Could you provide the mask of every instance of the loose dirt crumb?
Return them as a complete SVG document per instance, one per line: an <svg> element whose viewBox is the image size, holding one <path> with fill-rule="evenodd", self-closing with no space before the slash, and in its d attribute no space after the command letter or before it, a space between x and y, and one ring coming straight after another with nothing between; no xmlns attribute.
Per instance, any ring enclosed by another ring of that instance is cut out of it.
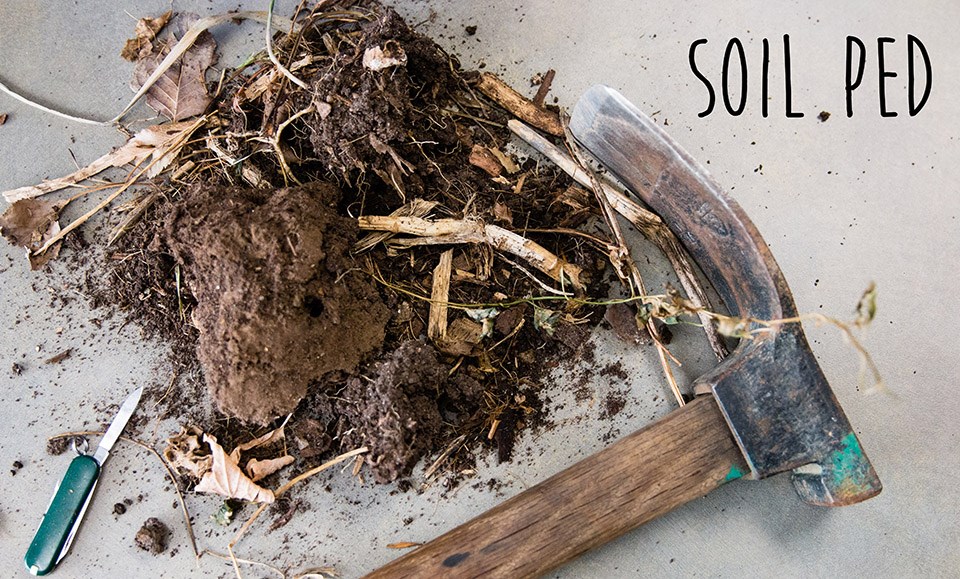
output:
<svg viewBox="0 0 960 579"><path fill-rule="evenodd" d="M155 555L159 554L166 550L170 530L163 522L155 518L148 518L140 529L136 534L134 541L138 547Z"/></svg>
<svg viewBox="0 0 960 579"><path fill-rule="evenodd" d="M49 439L46 446L46 450L48 454L56 456L61 455L69 449L72 441L70 437L59 437L57 438Z"/></svg>

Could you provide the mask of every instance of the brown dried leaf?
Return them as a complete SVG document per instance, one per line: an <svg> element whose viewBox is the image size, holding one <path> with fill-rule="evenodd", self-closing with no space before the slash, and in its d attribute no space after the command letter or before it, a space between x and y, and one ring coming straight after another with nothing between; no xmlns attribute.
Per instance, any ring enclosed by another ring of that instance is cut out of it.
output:
<svg viewBox="0 0 960 579"><path fill-rule="evenodd" d="M285 455L277 458L263 460L255 459L251 459L246 463L245 471L252 481L256 482L294 462L294 457L290 455Z"/></svg>
<svg viewBox="0 0 960 579"><path fill-rule="evenodd" d="M261 436L239 445L229 454L239 463L239 458L241 453L256 448L274 443L283 440L285 436L285 427L281 426Z"/></svg>
<svg viewBox="0 0 960 579"><path fill-rule="evenodd" d="M32 270L41 269L47 262L57 257L61 244L57 243L42 254L36 256L32 254L60 231L60 227L58 221L59 211L63 208L64 202L54 202L32 199L25 199L13 203L0 217L0 232L11 244L27 248Z"/></svg>
<svg viewBox="0 0 960 579"><path fill-rule="evenodd" d="M198 492L210 492L233 498L255 502L270 503L274 502L275 498L273 491L263 488L256 484L243 472L239 466L224 450L217 442L216 438L208 434L203 434L203 440L210 446L213 461L210 470L202 475L200 481L194 489Z"/></svg>
<svg viewBox="0 0 960 579"><path fill-rule="evenodd" d="M512 226L513 222L513 217L512 212L507 205L498 201L494 203L493 212L496 221L508 226Z"/></svg>
<svg viewBox="0 0 960 579"><path fill-rule="evenodd" d="M200 442L201 431L193 427L182 427L179 433L167 439L167 445L163 451L164 458L177 470L188 473L198 480L212 468L213 458L208 448Z"/></svg>
<svg viewBox="0 0 960 579"><path fill-rule="evenodd" d="M153 41L158 33L165 27L172 15L172 11L169 11L156 18L141 18L137 23L135 27L135 37L127 40L124 47L121 52L121 57L129 61L134 62L150 53L153 49Z"/></svg>
<svg viewBox="0 0 960 579"><path fill-rule="evenodd" d="M514 174L520 171L519 166L515 163L511 157L504 153L498 148L491 148L490 151L507 171L510 174Z"/></svg>
<svg viewBox="0 0 960 579"><path fill-rule="evenodd" d="M207 91L204 72L217 61L216 50L216 40L206 31L199 35L196 41L147 91L146 101L149 106L159 113L175 121L202 114L210 103L211 98ZM175 42L176 38L182 37L186 32L199 18L194 14L178 14L171 19L166 31L170 36L162 42L158 42L150 53L139 58L135 67L132 88L137 91L158 67Z"/></svg>

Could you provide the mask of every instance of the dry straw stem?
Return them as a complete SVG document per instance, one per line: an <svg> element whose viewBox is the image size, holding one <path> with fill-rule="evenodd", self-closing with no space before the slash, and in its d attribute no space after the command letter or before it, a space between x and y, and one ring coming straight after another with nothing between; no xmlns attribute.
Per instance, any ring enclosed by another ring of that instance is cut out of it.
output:
<svg viewBox="0 0 960 579"><path fill-rule="evenodd" d="M401 247L424 245L475 243L485 243L497 250L506 252L524 260L559 283L563 286L569 283L577 290L582 292L586 289L580 279L582 272L581 268L562 259L533 241L496 225L488 224L476 219L444 219L430 220L414 217L378 216L363 216L357 219L361 230L409 234L418 237L396 240L391 243Z"/></svg>
<svg viewBox="0 0 960 579"><path fill-rule="evenodd" d="M659 247L671 263L677 274L680 282L689 299L703 310L697 314L700 318L709 343L718 359L721 360L729 354L723 339L710 322L710 318L705 312L710 309L709 300L685 251L676 237L659 216L646 209L607 183L601 182L600 186L607 201L614 210L628 220L647 238ZM593 187L590 177L570 155L518 120L508 120L508 126L512 132L555 164L575 180L586 187Z"/></svg>
<svg viewBox="0 0 960 579"><path fill-rule="evenodd" d="M390 216L397 217L402 216L425 217L439 204L435 201L428 201L418 198L412 201L403 205L391 213ZM367 251L375 246L379 243L384 242L393 237L395 235L389 232L373 232L367 234L355 244L354 249L355 253L361 253Z"/></svg>
<svg viewBox="0 0 960 579"><path fill-rule="evenodd" d="M139 180L142 176L150 174L156 165L167 166L176 156L194 131L206 122L207 117L200 117L178 133L169 142L165 143L165 152L161 155L156 157L145 167L129 177L126 182L113 193L105 198L102 202L64 228L56 235L51 238L34 253L37 255L42 254L50 247L101 210Z"/></svg>
<svg viewBox="0 0 960 579"><path fill-rule="evenodd" d="M169 154L180 147L182 132L189 129L191 133L196 129L194 120L150 126L138 132L120 147L72 173L63 177L44 181L37 185L8 190L3 193L5 200L11 203L24 199L37 197L73 186L111 167L121 167L127 164L141 164L151 157L161 162L152 165L151 169L147 174L148 178L156 176L172 162L176 155Z"/></svg>
<svg viewBox="0 0 960 579"><path fill-rule="evenodd" d="M203 32L215 26L228 22L244 19L248 19L264 22L268 21L268 13L261 11L241 11L211 16L199 19L174 46L157 68L146 80L126 107L117 115L109 120L103 121L70 115L47 107L31 100L15 92L0 82L0 90L19 101L32 107L56 116L77 122L98 125L112 125L120 122L123 118L139 101L165 72L192 46ZM292 21L285 18L273 17L271 24L279 30L291 29L294 25Z"/></svg>
<svg viewBox="0 0 960 579"><path fill-rule="evenodd" d="M438 264L433 273L433 281L428 323L428 337L435 342L445 339L447 333L448 311L447 302L449 298L450 281L452 265L453 250L451 249L442 253Z"/></svg>
<svg viewBox="0 0 960 579"><path fill-rule="evenodd" d="M518 118L554 136L562 137L564 133L563 127L558 115L552 112L539 107L531 101L520 94L492 73L482 73L476 85L478 90Z"/></svg>
<svg viewBox="0 0 960 579"><path fill-rule="evenodd" d="M614 237L616 245L609 254L610 260L622 282L633 286L631 293L646 294L646 288L639 270L628 249L617 217L597 177L589 168L579 149L572 139L572 135L567 134L567 141L571 148L581 169L589 178L590 185L603 212L604 218ZM685 402L670 365L669 352L663 343L661 334L652 318L648 318L645 324L646 328L654 343L665 378L679 406L684 406Z"/></svg>

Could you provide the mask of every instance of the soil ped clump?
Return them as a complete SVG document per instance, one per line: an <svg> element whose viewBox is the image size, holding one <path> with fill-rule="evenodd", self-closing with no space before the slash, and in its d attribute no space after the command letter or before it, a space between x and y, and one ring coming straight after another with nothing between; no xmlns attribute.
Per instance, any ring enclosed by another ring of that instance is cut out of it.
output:
<svg viewBox="0 0 960 579"><path fill-rule="evenodd" d="M194 187L174 206L164 226L162 240L185 268L187 282L198 302L192 317L200 332L197 350L211 395L223 412L251 422L265 423L292 411L306 394L309 383L332 371L353 372L362 358L381 346L389 313L369 278L351 268L350 249L357 236L356 222L335 212L341 194L334 185L315 183L301 187L272 190L241 188Z"/></svg>

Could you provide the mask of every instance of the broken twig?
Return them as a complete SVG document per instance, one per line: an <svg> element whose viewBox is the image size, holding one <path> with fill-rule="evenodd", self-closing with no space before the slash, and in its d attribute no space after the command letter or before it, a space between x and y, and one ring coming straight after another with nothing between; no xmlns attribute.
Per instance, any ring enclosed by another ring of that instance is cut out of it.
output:
<svg viewBox="0 0 960 579"><path fill-rule="evenodd" d="M520 119L554 136L563 136L563 127L558 116L554 113L543 109L524 97L496 76L490 73L482 73L479 78L476 87L479 91Z"/></svg>

